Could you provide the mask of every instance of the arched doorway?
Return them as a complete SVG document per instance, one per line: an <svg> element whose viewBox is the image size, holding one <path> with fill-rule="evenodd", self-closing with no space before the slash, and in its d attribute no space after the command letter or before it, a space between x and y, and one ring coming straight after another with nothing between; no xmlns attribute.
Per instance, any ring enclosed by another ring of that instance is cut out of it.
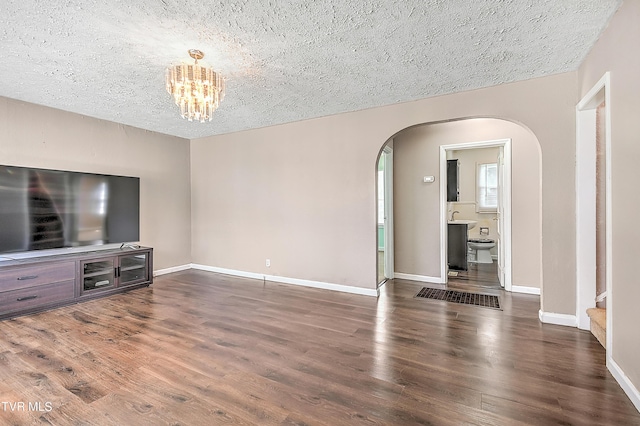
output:
<svg viewBox="0 0 640 426"><path fill-rule="evenodd" d="M395 134L385 144L393 140L393 164L394 268L394 278L441 284L446 283L447 279L443 249L447 245L443 229L446 225L448 211L441 201L441 170L439 152L442 146L484 141L509 139L513 141L513 156L511 165L513 170L512 253L512 292L540 294L542 287L542 264L541 151L537 139L530 130L520 124L505 120L492 118L470 118L451 121L424 124L408 127Z"/></svg>

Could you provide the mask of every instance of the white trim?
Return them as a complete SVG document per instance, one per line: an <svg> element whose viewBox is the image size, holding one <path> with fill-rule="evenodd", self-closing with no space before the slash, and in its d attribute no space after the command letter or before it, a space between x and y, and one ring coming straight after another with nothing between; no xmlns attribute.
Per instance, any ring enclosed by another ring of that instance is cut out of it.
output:
<svg viewBox="0 0 640 426"><path fill-rule="evenodd" d="M362 295L378 297L379 293L378 289L373 289L358 287L315 281L262 274L216 267L198 264L191 264L191 268L228 275L280 283L330 290Z"/></svg>
<svg viewBox="0 0 640 426"><path fill-rule="evenodd" d="M590 330L590 320L587 314L587 309L595 307L594 297L596 293L596 234L595 230L596 216L596 137L595 133L596 115L595 108L583 110L577 105L576 110L576 169L575 173L576 199L576 314L578 320L578 328L586 330ZM580 104L586 103L586 99L583 99Z"/></svg>
<svg viewBox="0 0 640 426"><path fill-rule="evenodd" d="M577 327L577 319L575 315L564 314L543 312L542 310L539 310L539 318L541 322L551 324L573 327Z"/></svg>
<svg viewBox="0 0 640 426"><path fill-rule="evenodd" d="M431 283L438 284L444 284L447 282L443 278L439 277L435 277L419 275L402 273L396 272L394 277L397 279L402 279L415 281Z"/></svg>
<svg viewBox="0 0 640 426"><path fill-rule="evenodd" d="M640 392L634 385L617 363L608 357L607 362L607 367L613 376L634 405L636 409L640 412ZM607 355L609 352L607 350Z"/></svg>
<svg viewBox="0 0 640 426"><path fill-rule="evenodd" d="M611 153L611 114L610 73L606 72L581 100L576 107L576 175L575 179L576 189L576 315L579 329L590 329L590 321L585 310L595 306L596 285L595 280L595 240L596 218L595 205L596 193L595 160L596 156L595 125L595 109L604 99L605 103L605 143L606 227L606 251L605 258L607 302L606 309L612 313L612 252ZM612 357L613 315L607 315L606 332L607 361Z"/></svg>
<svg viewBox="0 0 640 426"><path fill-rule="evenodd" d="M505 277L504 288L507 291L512 291L512 160L511 139L507 139L504 145L503 152L504 170L504 191L503 206L504 210L500 219L502 220L504 233L504 241L501 241L504 247L504 279Z"/></svg>
<svg viewBox="0 0 640 426"><path fill-rule="evenodd" d="M187 265L183 265L162 269L153 271L153 275L154 277L168 274L185 270L191 269L191 265L189 264L185 264Z"/></svg>
<svg viewBox="0 0 640 426"><path fill-rule="evenodd" d="M600 79L587 93L581 100L576 107L579 110L592 109L598 106L600 102L593 101L598 98L597 96L600 91L610 85L610 72L606 72Z"/></svg>
<svg viewBox="0 0 640 426"><path fill-rule="evenodd" d="M440 190L440 228L439 232L440 246L440 276L441 282L446 284L447 280L448 264L447 260L448 254L448 241L447 237L448 213L447 188L447 156L445 147L441 145L440 148Z"/></svg>
<svg viewBox="0 0 640 426"><path fill-rule="evenodd" d="M505 253L504 265L505 275L504 289L507 291L512 291L512 257L511 253L512 247L511 225L512 219L512 204L511 200L512 182L512 163L511 138L463 143L440 146L440 221L441 225L440 230L440 243L441 275L443 278L443 282L446 282L447 272L447 224L448 226L446 191L446 184L447 180L446 173L446 151L453 150L472 149L492 147L503 147L504 157L504 207L505 211L503 215L504 230L503 241Z"/></svg>
<svg viewBox="0 0 640 426"><path fill-rule="evenodd" d="M384 197L386 218L385 222L384 235L385 250L384 257L384 274L386 279L392 279L395 277L394 270L394 237L393 192L393 149L387 144L382 151L385 153L384 160L384 175L385 193Z"/></svg>
<svg viewBox="0 0 640 426"><path fill-rule="evenodd" d="M605 177L606 189L606 287L607 294L606 308L610 314L606 323L606 341L607 347L606 356L612 363L613 345L613 326L614 322L613 307L613 234L612 187L612 143L611 132L612 128L611 119L611 89L610 74L607 72L603 77L603 84L605 88L605 153L606 173Z"/></svg>
<svg viewBox="0 0 640 426"><path fill-rule="evenodd" d="M529 294L536 295L540 295L540 288L523 286L513 285L512 286L512 292L517 293Z"/></svg>
<svg viewBox="0 0 640 426"><path fill-rule="evenodd" d="M234 276L253 279L263 280L266 276L262 274L230 269L216 267L205 265L192 263L191 268L198 270L200 270Z"/></svg>

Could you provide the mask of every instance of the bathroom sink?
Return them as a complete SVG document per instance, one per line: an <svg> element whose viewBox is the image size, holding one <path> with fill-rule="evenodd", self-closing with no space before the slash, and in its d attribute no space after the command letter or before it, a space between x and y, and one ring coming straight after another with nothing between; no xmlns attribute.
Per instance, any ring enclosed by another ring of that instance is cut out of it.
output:
<svg viewBox="0 0 640 426"><path fill-rule="evenodd" d="M468 225L468 229L472 229L477 225L477 221L473 220L472 220L456 219L458 220L448 221L448 224L464 224Z"/></svg>

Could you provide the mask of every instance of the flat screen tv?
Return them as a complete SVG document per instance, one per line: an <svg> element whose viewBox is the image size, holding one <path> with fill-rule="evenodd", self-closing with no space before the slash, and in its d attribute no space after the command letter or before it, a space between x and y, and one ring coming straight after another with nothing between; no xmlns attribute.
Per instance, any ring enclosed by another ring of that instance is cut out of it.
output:
<svg viewBox="0 0 640 426"><path fill-rule="evenodd" d="M139 178L9 166L0 165L0 254L119 243L139 242Z"/></svg>

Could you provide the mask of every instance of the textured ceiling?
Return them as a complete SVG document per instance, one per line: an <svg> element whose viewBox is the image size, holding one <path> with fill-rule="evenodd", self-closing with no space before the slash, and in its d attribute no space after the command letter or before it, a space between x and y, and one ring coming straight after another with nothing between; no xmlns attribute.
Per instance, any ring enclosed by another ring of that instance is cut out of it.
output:
<svg viewBox="0 0 640 426"><path fill-rule="evenodd" d="M390 104L576 70L622 0L368 0L348 2L341 0L311 1L275 0L196 1L186 0L56 0L0 0L0 95L190 139ZM198 48L207 54L201 63L211 65L227 78L226 98L210 123L183 121L165 88L164 75L166 66L189 60L187 49Z"/></svg>

